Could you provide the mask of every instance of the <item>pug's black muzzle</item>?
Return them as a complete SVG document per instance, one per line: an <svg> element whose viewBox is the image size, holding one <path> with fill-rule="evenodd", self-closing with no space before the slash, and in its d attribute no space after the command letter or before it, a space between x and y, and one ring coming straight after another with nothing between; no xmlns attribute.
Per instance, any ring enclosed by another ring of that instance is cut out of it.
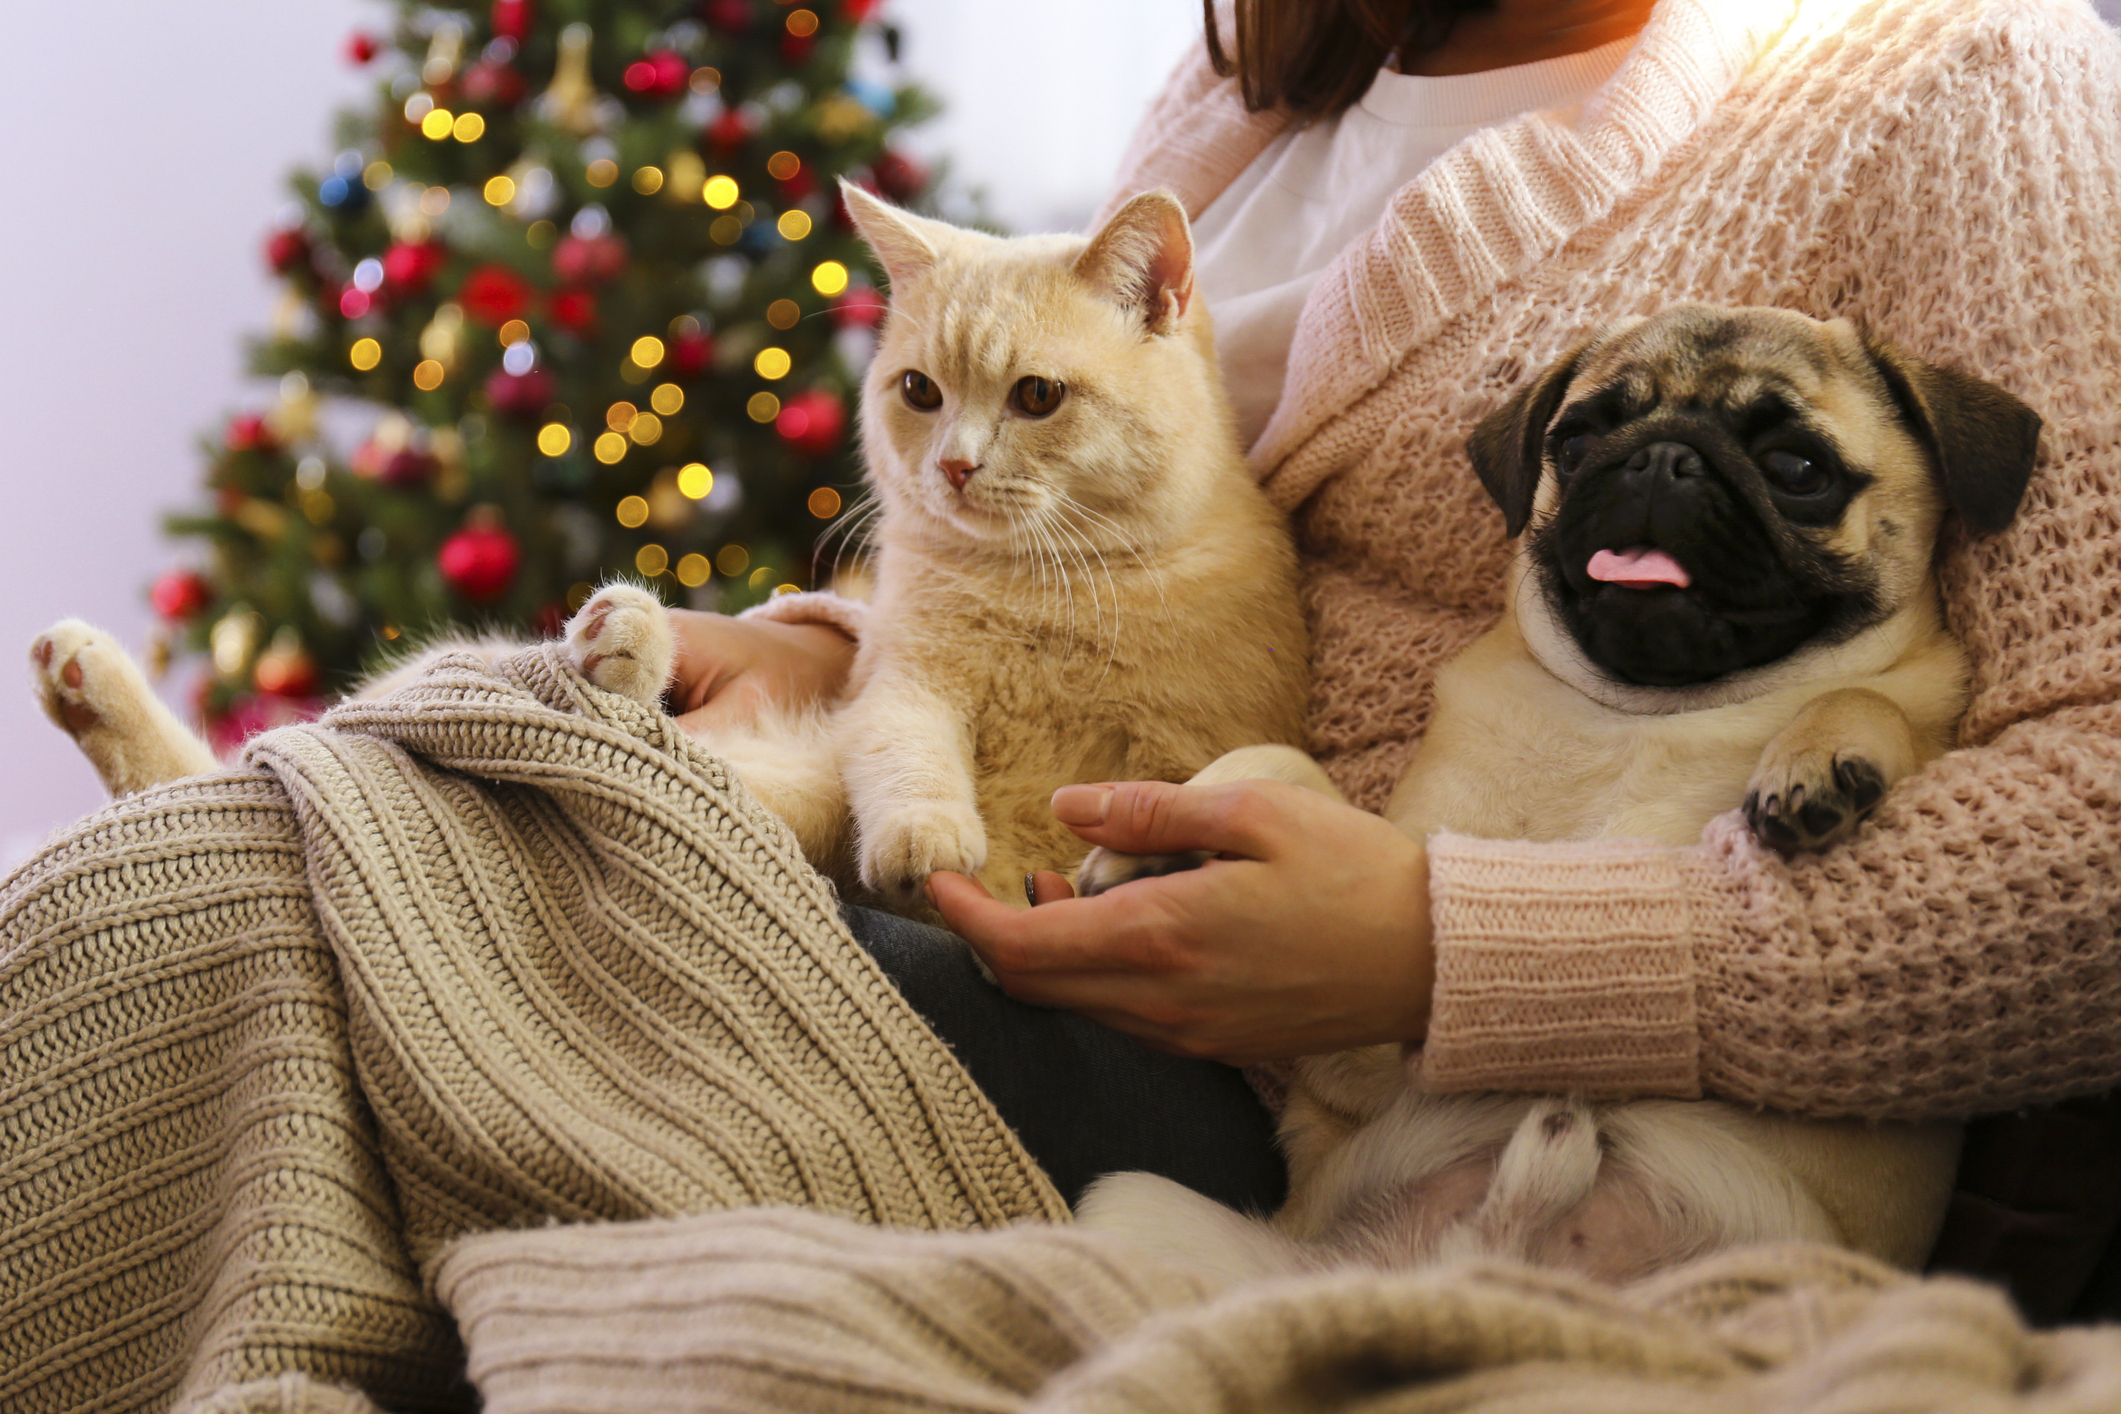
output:
<svg viewBox="0 0 2121 1414"><path fill-rule="evenodd" d="M1666 414L1602 435L1584 452L1573 471L1561 475L1559 508L1534 535L1531 551L1539 582L1557 616L1592 662L1618 680L1644 686L1690 686L1775 661L1814 641L1844 638L1875 620L1874 595L1861 569L1846 564L1793 525L1744 447L1712 418L1697 414ZM1590 562L1600 552L1662 551L1684 568L1688 584L1636 586L1592 578ZM1841 506L1805 507L1805 520L1839 523Z"/></svg>

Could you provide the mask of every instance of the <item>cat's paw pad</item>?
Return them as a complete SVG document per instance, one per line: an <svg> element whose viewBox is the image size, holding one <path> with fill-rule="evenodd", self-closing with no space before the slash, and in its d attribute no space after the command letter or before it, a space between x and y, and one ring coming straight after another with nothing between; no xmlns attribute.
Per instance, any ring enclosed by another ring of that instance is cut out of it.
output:
<svg viewBox="0 0 2121 1414"><path fill-rule="evenodd" d="M1889 785L1882 767L1859 754L1812 750L1783 760L1763 763L1750 784L1743 809L1750 828L1763 843L1785 854L1823 849L1846 837L1875 807Z"/></svg>
<svg viewBox="0 0 2121 1414"><path fill-rule="evenodd" d="M598 590L567 623L565 642L570 665L602 689L624 695L650 708L657 708L674 665L675 643L666 608L653 593L633 584L616 583Z"/></svg>
<svg viewBox="0 0 2121 1414"><path fill-rule="evenodd" d="M1091 897L1131 881L1190 871L1199 868L1215 856L1212 851L1196 850L1167 854L1135 855L1097 847L1086 856L1079 868L1074 882L1076 893L1083 897Z"/></svg>
<svg viewBox="0 0 2121 1414"><path fill-rule="evenodd" d="M106 724L138 715L137 701L151 692L129 655L110 636L76 619L62 621L37 638L31 647L32 685L47 716L74 738Z"/></svg>
<svg viewBox="0 0 2121 1414"><path fill-rule="evenodd" d="M948 871L974 875L985 862L987 844L983 825L975 809L963 803L933 801L902 806L872 824L865 821L861 830L860 873L864 885L902 904L924 898L924 887L931 872Z"/></svg>

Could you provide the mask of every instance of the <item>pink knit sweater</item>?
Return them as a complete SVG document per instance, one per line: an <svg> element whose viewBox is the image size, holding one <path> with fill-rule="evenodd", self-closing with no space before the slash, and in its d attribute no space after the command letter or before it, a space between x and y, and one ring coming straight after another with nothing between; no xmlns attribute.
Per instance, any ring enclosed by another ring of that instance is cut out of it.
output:
<svg viewBox="0 0 2121 1414"><path fill-rule="evenodd" d="M1535 114L1472 138L1399 193L1369 240L1348 250L1320 282L1297 329L1285 398L1252 454L1257 472L1299 524L1316 650L1313 748L1357 801L1379 806L1428 719L1434 668L1495 619L1508 543L1463 454L1470 427L1577 335L1608 318L1683 300L1767 304L1862 319L1922 357L1960 364L2013 390L2046 417L2042 459L2017 524L1992 539L1948 531L1940 568L1949 617L1975 664L1961 748L1895 788L1852 844L1785 864L1725 815L1689 850L1625 841L1559 846L1441 836L1430 842L1438 983L1422 1068L1435 1090L1518 1089L1724 1097L1810 1113L1915 1117L2000 1109L2121 1084L2121 280L2121 45L2079 0L1663 0L1620 73L1576 115ZM1152 108L1124 165L1117 195L1167 185L1197 213L1267 144L1284 120L1244 113L1236 89L1195 53Z"/></svg>

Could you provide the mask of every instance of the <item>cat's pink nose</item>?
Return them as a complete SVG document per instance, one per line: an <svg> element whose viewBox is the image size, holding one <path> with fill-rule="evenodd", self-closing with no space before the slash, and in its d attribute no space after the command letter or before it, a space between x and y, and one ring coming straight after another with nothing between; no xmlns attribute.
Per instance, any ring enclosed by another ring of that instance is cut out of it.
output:
<svg viewBox="0 0 2121 1414"><path fill-rule="evenodd" d="M939 467L955 489L962 491L972 474L979 469L978 465L964 459L952 458L942 460L938 463Z"/></svg>

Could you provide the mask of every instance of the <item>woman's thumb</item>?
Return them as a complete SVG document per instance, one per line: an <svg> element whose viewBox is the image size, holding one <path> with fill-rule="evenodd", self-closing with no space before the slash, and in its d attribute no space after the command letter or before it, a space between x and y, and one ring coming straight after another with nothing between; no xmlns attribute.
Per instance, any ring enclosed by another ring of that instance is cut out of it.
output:
<svg viewBox="0 0 2121 1414"><path fill-rule="evenodd" d="M1054 793L1051 804L1054 816L1087 841L1126 853L1159 854L1199 849L1246 858L1263 858L1268 846L1267 812L1262 806L1260 783L1242 782L1211 786L1188 786L1149 781L1064 786Z"/></svg>

